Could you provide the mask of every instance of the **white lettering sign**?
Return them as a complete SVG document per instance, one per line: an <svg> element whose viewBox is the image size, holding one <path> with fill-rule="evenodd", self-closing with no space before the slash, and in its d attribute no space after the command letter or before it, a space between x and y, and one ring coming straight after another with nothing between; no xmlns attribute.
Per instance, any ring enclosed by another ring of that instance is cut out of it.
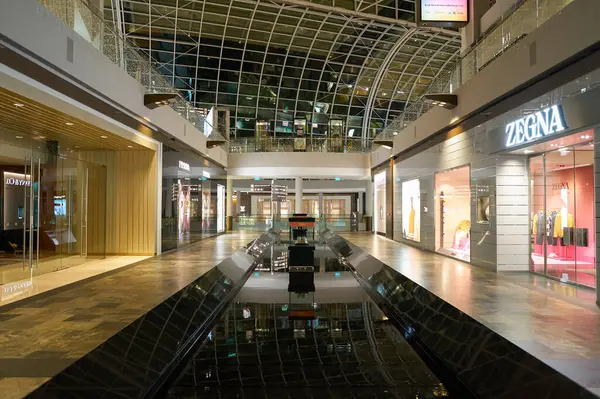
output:
<svg viewBox="0 0 600 399"><path fill-rule="evenodd" d="M5 185L26 186L30 186L31 184L31 182L25 180L12 178L8 178L7 177Z"/></svg>
<svg viewBox="0 0 600 399"><path fill-rule="evenodd" d="M564 131L567 127L564 121L562 109L558 104L529 115L507 124L505 128L506 138L506 147L511 147L537 140L545 136L551 135L558 132Z"/></svg>
<svg viewBox="0 0 600 399"><path fill-rule="evenodd" d="M186 171L190 171L190 165L187 163L180 160L179 163L179 168Z"/></svg>

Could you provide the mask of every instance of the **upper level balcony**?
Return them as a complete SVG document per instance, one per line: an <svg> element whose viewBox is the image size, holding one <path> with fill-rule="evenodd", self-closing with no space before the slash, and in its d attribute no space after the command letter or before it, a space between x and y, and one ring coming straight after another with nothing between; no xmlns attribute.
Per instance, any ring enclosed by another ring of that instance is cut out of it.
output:
<svg viewBox="0 0 600 399"><path fill-rule="evenodd" d="M373 144L372 140L363 140L359 138L338 138L309 136L304 138L283 137L246 138L232 139L229 142L229 153L283 152L344 153L367 153L371 152L373 148Z"/></svg>

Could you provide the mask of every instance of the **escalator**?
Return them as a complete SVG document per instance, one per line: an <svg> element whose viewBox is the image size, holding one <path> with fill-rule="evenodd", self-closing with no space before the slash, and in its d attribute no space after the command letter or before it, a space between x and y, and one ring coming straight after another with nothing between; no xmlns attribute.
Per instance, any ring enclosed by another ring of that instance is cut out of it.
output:
<svg viewBox="0 0 600 399"><path fill-rule="evenodd" d="M314 294L288 292L289 272L287 243L281 243L281 232L270 230L200 277L51 379L31 394L32 398L303 398L591 398L595 396L483 325L331 231L321 232L314 259ZM291 316L291 311L300 305L308 308L314 316L304 319Z"/></svg>

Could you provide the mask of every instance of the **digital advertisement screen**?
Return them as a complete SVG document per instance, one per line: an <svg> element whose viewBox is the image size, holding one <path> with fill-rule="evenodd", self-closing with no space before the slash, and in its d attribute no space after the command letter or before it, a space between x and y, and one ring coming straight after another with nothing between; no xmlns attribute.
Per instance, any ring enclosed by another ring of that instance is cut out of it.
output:
<svg viewBox="0 0 600 399"><path fill-rule="evenodd" d="M468 22L468 0L421 0L420 17L421 21L426 22Z"/></svg>
<svg viewBox="0 0 600 399"><path fill-rule="evenodd" d="M406 239L419 242L420 240L420 183L418 179L402 182L402 229L403 237Z"/></svg>

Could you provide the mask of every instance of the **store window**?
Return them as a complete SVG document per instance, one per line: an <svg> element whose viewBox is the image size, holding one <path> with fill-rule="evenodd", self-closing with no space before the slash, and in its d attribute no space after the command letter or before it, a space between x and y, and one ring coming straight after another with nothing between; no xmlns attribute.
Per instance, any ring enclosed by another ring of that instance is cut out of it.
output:
<svg viewBox="0 0 600 399"><path fill-rule="evenodd" d="M529 163L530 184L531 240L531 249L530 270L551 277L592 287L596 287L595 262L594 189L594 154L592 141L593 133L577 133L574 138L586 142L573 145L564 145L560 143L573 142L573 137L551 141L545 148L556 148L530 158Z"/></svg>
<svg viewBox="0 0 600 399"><path fill-rule="evenodd" d="M470 261L470 167L467 166L435 174L435 235L436 251L466 261Z"/></svg>
<svg viewBox="0 0 600 399"><path fill-rule="evenodd" d="M406 239L419 242L420 240L420 183L418 179L402 182L402 236Z"/></svg>
<svg viewBox="0 0 600 399"><path fill-rule="evenodd" d="M385 234L386 232L386 171L382 171L374 176L374 228L375 232Z"/></svg>

